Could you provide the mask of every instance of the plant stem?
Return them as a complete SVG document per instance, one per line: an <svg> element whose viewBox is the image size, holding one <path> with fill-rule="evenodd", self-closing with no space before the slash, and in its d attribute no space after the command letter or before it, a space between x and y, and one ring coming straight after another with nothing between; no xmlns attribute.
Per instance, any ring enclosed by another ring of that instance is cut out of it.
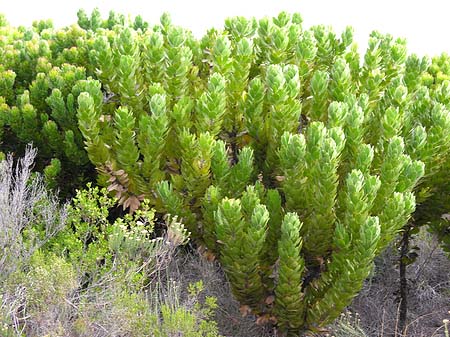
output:
<svg viewBox="0 0 450 337"><path fill-rule="evenodd" d="M398 328L401 333L402 337L406 326L407 314L408 307L407 306L407 300L408 286L406 270L408 263L407 259L408 257L410 238L410 226L407 226L403 232L400 244L399 270L400 284L399 294L400 296L400 300L399 317Z"/></svg>

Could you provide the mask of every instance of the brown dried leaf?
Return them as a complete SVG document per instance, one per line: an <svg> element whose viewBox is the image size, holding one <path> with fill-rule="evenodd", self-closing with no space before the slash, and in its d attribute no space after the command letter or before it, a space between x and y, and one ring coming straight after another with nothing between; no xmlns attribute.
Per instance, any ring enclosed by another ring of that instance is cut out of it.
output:
<svg viewBox="0 0 450 337"><path fill-rule="evenodd" d="M329 333L330 331L330 329L323 327L315 327L309 330L312 332L315 333Z"/></svg>
<svg viewBox="0 0 450 337"><path fill-rule="evenodd" d="M202 255L204 255L207 250L206 246L201 244L199 244L197 248L197 252Z"/></svg>
<svg viewBox="0 0 450 337"><path fill-rule="evenodd" d="M207 261L211 262L215 260L216 258L216 257L212 252L208 251L207 250L204 254L204 255L207 260Z"/></svg>
<svg viewBox="0 0 450 337"><path fill-rule="evenodd" d="M119 183L125 188L123 189L127 189L127 187L129 184L129 180L126 178L122 177L118 177Z"/></svg>
<svg viewBox="0 0 450 337"><path fill-rule="evenodd" d="M319 256L317 257L316 258L316 259L319 263L321 269L322 269L326 266L323 265L325 265L325 261L323 257Z"/></svg>
<svg viewBox="0 0 450 337"><path fill-rule="evenodd" d="M119 204L124 205L124 204L127 200L128 196L125 194L122 195L120 192L120 198L118 195L119 203Z"/></svg>
<svg viewBox="0 0 450 337"><path fill-rule="evenodd" d="M119 169L119 170L113 172L113 174L117 176L121 176L125 174L125 171L123 169Z"/></svg>
<svg viewBox="0 0 450 337"><path fill-rule="evenodd" d="M135 212L139 207L140 205L140 201L134 196L129 199L130 201L129 205L130 205L129 213L131 214Z"/></svg>
<svg viewBox="0 0 450 337"><path fill-rule="evenodd" d="M241 132L236 135L236 137L240 137L248 134L248 132L249 131L245 130Z"/></svg>
<svg viewBox="0 0 450 337"><path fill-rule="evenodd" d="M251 308L247 305L241 305L239 309L240 313L241 313L242 317L246 317L247 315L251 313Z"/></svg>
<svg viewBox="0 0 450 337"><path fill-rule="evenodd" d="M275 300L275 296L273 295L268 296L265 300L265 302L267 305L271 305Z"/></svg>
<svg viewBox="0 0 450 337"><path fill-rule="evenodd" d="M114 190L119 191L120 189L119 190L119 185L116 183L114 183L110 185L107 188L108 191L110 192Z"/></svg>
<svg viewBox="0 0 450 337"><path fill-rule="evenodd" d="M125 199L123 203L123 208L125 209L129 207L130 202L130 198L129 196L125 196L124 195Z"/></svg>
<svg viewBox="0 0 450 337"><path fill-rule="evenodd" d="M266 315L259 316L256 321L256 324L259 325L263 325L269 323L271 320L271 318L269 314L264 314Z"/></svg>

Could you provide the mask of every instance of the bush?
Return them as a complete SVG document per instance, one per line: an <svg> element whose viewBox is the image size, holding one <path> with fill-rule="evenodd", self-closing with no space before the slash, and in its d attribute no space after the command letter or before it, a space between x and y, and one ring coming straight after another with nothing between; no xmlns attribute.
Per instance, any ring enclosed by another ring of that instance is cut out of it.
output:
<svg viewBox="0 0 450 337"><path fill-rule="evenodd" d="M37 150L27 146L24 158L20 158L14 165L14 158L10 154L6 160L0 161L0 249L2 253L0 260L0 280L2 281L12 273L26 264L36 250L43 246L48 240L63 228L67 215L67 205L60 206L58 198L47 190L42 177L38 175L31 177L31 171Z"/></svg>
<svg viewBox="0 0 450 337"><path fill-rule="evenodd" d="M2 317L8 327L9 332L23 331L24 335L53 336L69 336L70 327L68 323L73 315L73 309L70 300L79 286L78 278L73 266L62 258L52 254L44 254L37 250L31 258L30 262L10 276L2 287L2 294L6 297L8 302L16 299L18 306ZM22 296L16 298L17 290L23 291Z"/></svg>
<svg viewBox="0 0 450 337"><path fill-rule="evenodd" d="M164 226L167 232L162 236L156 236L154 231L155 227L155 211L149 208L147 200L143 202L140 209L136 211L133 215L127 214L112 221L110 211L117 206L117 200L109 196L105 188L92 187L89 183L87 189L78 191L69 207L67 226L47 243L45 248L49 251L65 257L80 273L86 277L85 281L89 283L98 282L110 269L127 274L120 276L138 282L137 287L142 286L162 268L168 263L176 248L188 242L188 233L181 222L175 217L166 216ZM120 266L126 266L125 270Z"/></svg>
<svg viewBox="0 0 450 337"><path fill-rule="evenodd" d="M423 186L442 169L442 160L450 149L448 101L448 82L434 83L428 72L429 59L406 55L405 41L373 32L363 65L352 41L352 29L346 29L340 38L323 25L303 30L300 16L281 13L277 18L255 21L237 18L227 20L223 31L210 30L201 41L195 41L190 33L172 25L165 15L160 24L143 33L127 27L118 28L108 41L100 30L95 53L99 77L116 101L103 106L94 98L99 96L99 86L79 96L78 124L85 138L89 157L101 174L100 181L116 193L121 202L132 211L138 208L141 199L147 196L158 211L181 215L192 232L223 265L244 313L251 312L259 316L258 322L276 322L282 330L295 334L305 328L316 329L334 320L357 292L370 271L373 258L388 245L407 222L415 209L414 190L419 181Z"/></svg>
<svg viewBox="0 0 450 337"><path fill-rule="evenodd" d="M149 26L137 18L131 25L113 14L105 22L95 10L90 18L80 10L78 17L79 26L56 32L45 23L35 25L34 30L2 29L8 43L16 35L24 38L18 49L34 56L23 67L27 72L16 71L15 55L19 52L7 44L2 46L6 67L2 70L3 124L10 133L11 117L18 115L30 134L41 129L45 114L38 119L31 98L45 96L39 89L31 96L32 89L54 73L49 70L53 64L60 69L62 80L44 102L37 98L37 104L54 111L50 140L74 139L63 148L69 162L87 157L81 152L82 140L73 127L76 120L90 161L99 173L98 182L116 194L119 203L133 213L141 207L179 216L211 258L218 257L227 273L235 295L242 304L241 312L257 314L259 323L272 322L285 332L294 335L305 329L317 330L335 319L356 294L370 271L373 260L409 222L416 206L416 198L421 203L432 191L450 153L449 85L445 57L430 65L429 59L407 54L405 41L375 32L371 34L363 63L353 41L351 28L344 29L340 37L324 25L303 29L301 15L282 13L273 19L249 20L239 17L226 20L223 31L212 29L199 41L191 33L172 24L168 15L163 15L159 25ZM92 233L99 243L92 249L105 259L107 265L116 259L107 244L109 223L90 229L89 221L82 220L80 233ZM90 242L82 242L83 236L73 238L92 270L98 261L90 260ZM66 74L77 73L80 65L87 71L78 82ZM46 171L49 178L57 176L58 163L54 162ZM68 137L63 116L69 117L73 138ZM130 215L127 221L135 226L138 220Z"/></svg>
<svg viewBox="0 0 450 337"><path fill-rule="evenodd" d="M446 156L439 159L441 162L441 168L422 189L423 201L419 206L415 214L415 221L416 226L429 225L429 229L438 237L441 242L443 249L450 254L450 227L448 215L450 212L450 181L448 177L448 173L450 168L450 156ZM433 79L433 86L438 87L450 79L450 56L444 53L438 56L433 57L431 65L428 71ZM443 90L437 90L435 94L448 105L448 95Z"/></svg>
<svg viewBox="0 0 450 337"><path fill-rule="evenodd" d="M0 27L0 35L2 39L0 46L0 125L0 153L14 152L22 156L26 146L31 143L40 150L36 160L36 170L47 173L46 178L54 185L58 184L65 197L72 194L75 188L85 183L87 179L94 179L93 169L83 148L83 140L76 121L77 98L80 93L86 90L86 70L79 61L81 59L73 59L67 51L78 53L75 43L86 40L85 32L80 29L55 32L50 25L44 29L45 21L30 29L9 27L11 26ZM65 48L58 51L53 49L59 44L66 44Z"/></svg>

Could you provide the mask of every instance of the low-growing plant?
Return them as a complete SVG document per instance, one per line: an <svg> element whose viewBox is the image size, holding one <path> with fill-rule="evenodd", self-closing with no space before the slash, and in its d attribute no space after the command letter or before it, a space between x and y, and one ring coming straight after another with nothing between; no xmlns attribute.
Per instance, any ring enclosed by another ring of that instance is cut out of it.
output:
<svg viewBox="0 0 450 337"><path fill-rule="evenodd" d="M199 281L188 286L188 296L183 306L176 305L177 299L166 299L160 309L161 314L160 319L161 323L155 332L155 336L167 337L175 335L181 332L187 335L195 337L219 337L217 325L212 319L217 308L216 298L207 296L204 300L200 300L200 296L203 291L203 282Z"/></svg>
<svg viewBox="0 0 450 337"><path fill-rule="evenodd" d="M154 230L155 212L149 206L147 201L143 201L140 209L132 214L126 214L111 220L111 211L117 206L117 199L108 195L106 188L93 187L88 183L86 190L79 190L68 209L68 218L66 227L49 241L45 247L48 251L64 257L74 265L85 278L86 283L96 282L112 269L126 273L123 277L131 278L141 286L157 273L159 269L167 265L176 247L185 244L188 240L189 235L187 231L177 218L166 215L165 220L165 235L156 237ZM126 272L119 268L123 263L127 264Z"/></svg>
<svg viewBox="0 0 450 337"><path fill-rule="evenodd" d="M360 318L358 313L353 313L349 311L341 314L339 318L335 322L333 327L333 331L332 335L335 337L367 337L367 335L364 331L361 326Z"/></svg>
<svg viewBox="0 0 450 337"><path fill-rule="evenodd" d="M1 288L3 294L11 297L19 289L23 289L23 296L20 300L19 305L4 318L9 318L9 322L4 324L13 322L19 325L15 330L19 327L27 335L32 333L43 336L68 336L70 329L69 323L73 312L70 300L79 286L79 282L77 274L71 263L62 258L50 253L45 254L40 251L36 251L32 256L29 262L19 270L10 275Z"/></svg>
<svg viewBox="0 0 450 337"><path fill-rule="evenodd" d="M121 336L125 335L136 337L146 336L167 337L182 335L197 337L219 337L217 326L213 319L216 308L215 299L207 298L203 301L198 297L199 293L189 295L185 301L181 301L177 290L169 290L173 295L160 300L158 291L144 292L130 292L119 283L117 284L110 284L106 287L90 294L95 301L91 302L85 302L80 305L80 315L74 323L74 331L80 336ZM180 287L179 283L171 283L169 287ZM107 305L99 305L100 300L107 300ZM103 331L98 327L100 323Z"/></svg>
<svg viewBox="0 0 450 337"><path fill-rule="evenodd" d="M128 336L133 337L152 336L169 337L178 334L200 337L210 337L219 336L213 317L217 306L214 298L201 298L202 283L198 282L189 287L189 296L182 300L176 291L170 290L172 297L163 297L163 287L159 282L177 247L186 243L189 236L183 225L176 217L166 216L162 235L156 235L154 226L155 214L146 201L142 202L142 207L133 214L111 220L111 209L117 204L117 200L107 194L107 189L89 186L84 190L80 190L69 207L60 208L56 198L47 192L40 176L29 177L35 151L28 147L25 157L14 170L11 156L2 164L2 187L7 197L3 201L3 211L12 211L11 199L22 207L13 213L19 222L11 222L10 227L3 226L5 234L14 233L15 254L2 255L0 294L0 330L3 337L42 336L64 337L73 336ZM165 287L181 288L187 286L183 284L169 284ZM54 231L54 223L48 219L58 220L58 232ZM2 220L13 220L2 212ZM54 211L53 219L46 213ZM23 205L32 207L32 213Z"/></svg>
<svg viewBox="0 0 450 337"><path fill-rule="evenodd" d="M0 161L0 252L0 281L5 279L30 259L34 252L41 247L64 227L67 215L67 205L60 205L58 198L46 189L42 176L36 175L31 178L31 171L37 150L28 145L23 158L15 159L12 155L8 155L6 160Z"/></svg>

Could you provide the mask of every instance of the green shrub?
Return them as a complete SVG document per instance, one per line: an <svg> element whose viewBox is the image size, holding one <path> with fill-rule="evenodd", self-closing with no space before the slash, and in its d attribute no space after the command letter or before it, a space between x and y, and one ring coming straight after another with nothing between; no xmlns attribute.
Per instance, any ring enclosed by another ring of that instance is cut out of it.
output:
<svg viewBox="0 0 450 337"><path fill-rule="evenodd" d="M235 295L242 303L244 312L252 312L260 316L259 321L277 321L281 329L293 333L305 328L315 329L332 321L352 299L371 270L372 259L390 243L410 218L415 209L414 189L419 181L424 187L440 170L450 148L447 81L430 85L427 60L406 55L405 41L373 32L362 66L352 40L352 29L346 29L339 39L330 28L316 26L304 31L300 16L281 13L278 17L257 22L240 18L227 20L224 32L210 30L198 45L186 31L174 26L163 16L161 25L142 33L126 27L117 30L108 41L100 36L95 51L100 77L117 101L102 107L93 98L99 95L98 87L79 96L78 123L85 139L89 157L101 173L100 181L116 192L122 203L133 211L146 196L158 210L182 216L195 237L204 242L211 253L217 255L228 275Z"/></svg>
<svg viewBox="0 0 450 337"><path fill-rule="evenodd" d="M201 280L197 282L189 285L189 295L185 306L178 306L173 303L168 302L162 305L160 309L160 325L153 330L154 336L168 337L182 333L183 335L197 337L220 337L218 333L217 324L212 319L217 308L216 299L212 297L207 297L201 302L200 295L203 290L203 284Z"/></svg>
<svg viewBox="0 0 450 337"><path fill-rule="evenodd" d="M191 292L187 299L182 302L177 294L169 298L159 299L151 303L147 296L159 296L154 292L131 292L127 289L121 287L121 283L115 285L120 288L116 289L113 284L105 289L97 289L103 293L101 299L106 300L108 304L101 307L98 302L80 304L80 315L74 323L74 331L80 336L107 335L98 329L98 324L102 324L103 328L107 330L108 336L120 336L124 335L136 337L147 336L168 337L179 335L197 337L219 337L217 325L213 320L214 313L217 307L214 297L201 300L199 296L202 290L201 281L195 285L188 286L196 289L194 293ZM179 283L171 286L178 287Z"/></svg>
<svg viewBox="0 0 450 337"><path fill-rule="evenodd" d="M118 202L133 213L142 207L180 216L195 238L220 260L231 282L234 293L243 305L242 311L257 314L259 322L277 322L282 330L294 335L303 329L317 329L336 318L357 292L370 271L373 258L387 246L410 219L416 204L427 196L441 173L450 152L449 84L445 57L430 65L429 59L407 54L405 40L373 32L362 64L349 27L339 36L325 25L304 29L300 15L283 13L272 19L250 20L240 17L228 19L222 32L211 28L201 40L194 39L192 33L172 24L168 15L163 15L159 25L147 26L139 19L130 24L113 14L105 22L95 10L89 19L81 10L78 14L80 26L56 32L38 25L32 30L1 28L6 38L0 49L6 65L2 70L0 108L4 111L0 120L6 132L17 114L28 136L38 132L45 117L36 118L36 104L56 114L48 114L50 140L64 140L62 167L87 157L80 153L83 142L74 130L72 139L62 125L74 125L74 112L89 160L99 172L98 182L116 194ZM53 65L58 68L63 79L43 103L39 85L51 78ZM106 246L107 228L99 227L97 252L111 262L114 255ZM86 72L78 82L64 77L84 65ZM15 57L20 51L31 56L19 72ZM48 180L54 179L58 165L55 161L47 171ZM22 38L16 49L10 44L15 37Z"/></svg>
<svg viewBox="0 0 450 337"><path fill-rule="evenodd" d="M442 248L448 253L450 253L450 220L448 215L450 212L450 181L448 173L450 169L450 156L445 156L438 159L441 163L441 170L436 173L422 188L423 202L419 205L415 215L415 222L416 226L429 225L429 230L437 236L441 243ZM446 82L450 79L450 57L444 53L441 55L433 58L429 70L430 86L439 89L435 91L434 95L444 102L448 108L449 103L448 90ZM446 130L441 131L446 132Z"/></svg>
<svg viewBox="0 0 450 337"><path fill-rule="evenodd" d="M109 196L106 188L93 187L89 183L86 190L78 190L68 210L67 226L48 242L45 247L48 251L59 255L69 260L83 277L83 282L96 283L112 269L117 273L124 273L121 277L132 283L138 288L144 286L151 276L158 272L158 266L166 265L175 248L186 243L189 235L183 225L174 217L167 216L165 224L166 232L163 236L156 236L154 230L154 210L150 209L147 201L141 202L141 208L132 215L128 214L111 221L111 210L117 206L117 199Z"/></svg>
<svg viewBox="0 0 450 337"><path fill-rule="evenodd" d="M361 327L360 322L359 314L357 313L353 315L351 312L346 312L341 314L334 324L333 329L333 335L336 337L366 337L367 335Z"/></svg>
<svg viewBox="0 0 450 337"><path fill-rule="evenodd" d="M31 143L40 150L36 159L36 170L43 171L46 167L47 173L51 173L50 179L55 187L57 181L64 195L69 194L86 180L93 177L93 169L83 148L83 140L77 124L76 114L78 94L86 89L86 63L64 54L73 48L76 43L87 39L85 32L78 28L79 37L75 32L54 31L49 23L36 23L32 29L18 29L7 26L0 28L0 35L2 39L0 46L0 102L0 152L14 152L22 156L27 144ZM54 50L55 46L63 43L67 45L61 50ZM58 165L54 160L59 160Z"/></svg>
<svg viewBox="0 0 450 337"><path fill-rule="evenodd" d="M47 254L37 251L33 255L29 263L22 270L12 274L3 287L2 293L11 294L18 289L23 288L24 294L20 306L16 312L10 312L10 321L14 317L19 319L25 331L38 333L43 336L68 336L71 327L66 325L70 320L73 310L70 301L79 286L77 274L72 265L64 259L53 254Z"/></svg>

